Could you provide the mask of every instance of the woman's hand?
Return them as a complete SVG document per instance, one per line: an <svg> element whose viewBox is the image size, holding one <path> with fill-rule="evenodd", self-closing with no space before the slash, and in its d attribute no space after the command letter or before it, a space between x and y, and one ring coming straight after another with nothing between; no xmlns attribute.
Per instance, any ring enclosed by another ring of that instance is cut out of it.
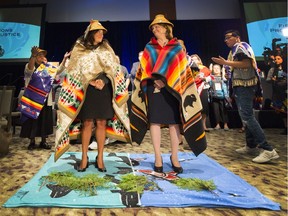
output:
<svg viewBox="0 0 288 216"><path fill-rule="evenodd" d="M164 82L161 80L154 80L154 88L158 89L159 90L165 86Z"/></svg>
<svg viewBox="0 0 288 216"><path fill-rule="evenodd" d="M91 83L90 81L91 86L92 85L97 89L100 90L102 90L105 85L104 81L100 79L99 79L92 81L92 84Z"/></svg>
<svg viewBox="0 0 288 216"><path fill-rule="evenodd" d="M71 52L70 50L70 52L66 52L64 55L64 59L67 59L69 56L70 58Z"/></svg>

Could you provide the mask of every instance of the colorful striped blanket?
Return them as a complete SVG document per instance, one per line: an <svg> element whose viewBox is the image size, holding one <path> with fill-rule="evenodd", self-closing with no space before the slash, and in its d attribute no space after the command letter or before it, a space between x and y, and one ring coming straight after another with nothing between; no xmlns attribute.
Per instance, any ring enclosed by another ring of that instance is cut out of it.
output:
<svg viewBox="0 0 288 216"><path fill-rule="evenodd" d="M85 50L81 44L77 44L72 51L66 76L63 81L59 97L58 104L59 109L57 113L57 122L55 142L55 155L54 160L57 161L62 154L68 150L70 145L69 128L77 116L85 99L85 93L90 80L95 79L103 71L110 80L112 84L114 93L112 103L115 114L113 118L107 122L106 131L106 136L118 140L125 142L131 142L130 133L130 123L128 113L127 101L129 97L128 90L123 73L112 48L108 44L104 44L104 46L99 47L95 50Z"/></svg>
<svg viewBox="0 0 288 216"><path fill-rule="evenodd" d="M146 133L148 125L147 114L147 102L146 87L148 79L153 79L156 77L163 79L167 82L166 89L179 100L181 113L182 125L185 138L195 155L198 155L205 150L207 146L204 128L201 119L201 113L202 107L192 72L189 66L185 53L176 38L169 41L169 43L163 48L158 44L155 38L153 38L146 46L140 63L142 69L137 71L134 83L135 88L131 96L132 106L130 114L131 130L132 140L140 144L142 141Z"/></svg>
<svg viewBox="0 0 288 216"><path fill-rule="evenodd" d="M26 117L30 118L37 119L45 103L49 93L51 91L53 82L57 72L57 68L54 66L48 63L44 64L41 64L32 75L30 81L28 85L25 89L20 101L20 106L19 108L22 114Z"/></svg>

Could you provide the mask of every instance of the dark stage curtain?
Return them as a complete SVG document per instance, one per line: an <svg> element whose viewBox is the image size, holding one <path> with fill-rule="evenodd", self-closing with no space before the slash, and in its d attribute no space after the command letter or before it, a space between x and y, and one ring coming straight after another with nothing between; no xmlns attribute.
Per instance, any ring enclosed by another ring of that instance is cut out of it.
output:
<svg viewBox="0 0 288 216"><path fill-rule="evenodd" d="M170 20L173 22L174 26L173 32L175 37L184 40L187 50L190 55L196 53L201 57L204 64L208 66L211 62L211 57L220 55L226 58L230 49L225 44L223 40L225 31L232 28L241 30L242 28L240 19L219 19L217 20ZM138 52L144 49L145 45L153 35L149 28L148 28L151 21L129 21L115 22L103 21L102 23L108 31L104 38L108 39L115 52L119 56L122 65L124 65L128 70L130 72L133 62L138 61ZM83 34L89 22L78 22L76 23L45 23L44 47L41 47L48 51L47 57L49 61L61 61L65 52L70 50L77 38ZM23 76L24 67L25 63L0 63L0 85L16 85L16 90L15 94L18 94L20 90L24 85Z"/></svg>
<svg viewBox="0 0 288 216"><path fill-rule="evenodd" d="M204 64L209 65L211 62L211 57L220 55L224 57L228 55L229 50L226 46L223 40L225 31L231 28L241 30L241 20L237 19L223 20L190 20L172 21L174 25L173 33L175 37L184 40L187 50L190 55L196 53L201 57ZM126 66L129 72L134 61L137 61L138 56L138 52L144 49L145 45L153 35L151 31L147 28L152 21L135 21L111 22L107 21L105 22L101 22L108 32L105 36L109 41L115 52L120 58L122 65ZM70 50L76 39L83 34L87 26L88 22L82 23L46 23L45 36L44 40L45 42L44 47L48 52L48 59L51 61L60 61L66 51Z"/></svg>

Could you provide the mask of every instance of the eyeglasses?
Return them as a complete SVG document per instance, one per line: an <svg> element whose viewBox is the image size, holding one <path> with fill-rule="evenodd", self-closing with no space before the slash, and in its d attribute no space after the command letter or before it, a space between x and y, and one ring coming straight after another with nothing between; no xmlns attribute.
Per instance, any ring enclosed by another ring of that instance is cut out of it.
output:
<svg viewBox="0 0 288 216"><path fill-rule="evenodd" d="M224 39L224 41L228 40L233 37L236 37L232 35L230 36L226 36Z"/></svg>

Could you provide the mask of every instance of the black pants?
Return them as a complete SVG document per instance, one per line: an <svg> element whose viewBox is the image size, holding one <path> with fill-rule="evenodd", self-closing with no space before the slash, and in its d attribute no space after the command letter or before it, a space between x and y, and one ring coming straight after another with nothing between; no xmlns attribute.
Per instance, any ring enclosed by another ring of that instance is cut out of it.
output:
<svg viewBox="0 0 288 216"><path fill-rule="evenodd" d="M213 98L212 101L212 105L215 118L216 124L219 124L220 122L224 123L228 123L228 117L227 110L225 106L225 102L224 99L219 99Z"/></svg>

